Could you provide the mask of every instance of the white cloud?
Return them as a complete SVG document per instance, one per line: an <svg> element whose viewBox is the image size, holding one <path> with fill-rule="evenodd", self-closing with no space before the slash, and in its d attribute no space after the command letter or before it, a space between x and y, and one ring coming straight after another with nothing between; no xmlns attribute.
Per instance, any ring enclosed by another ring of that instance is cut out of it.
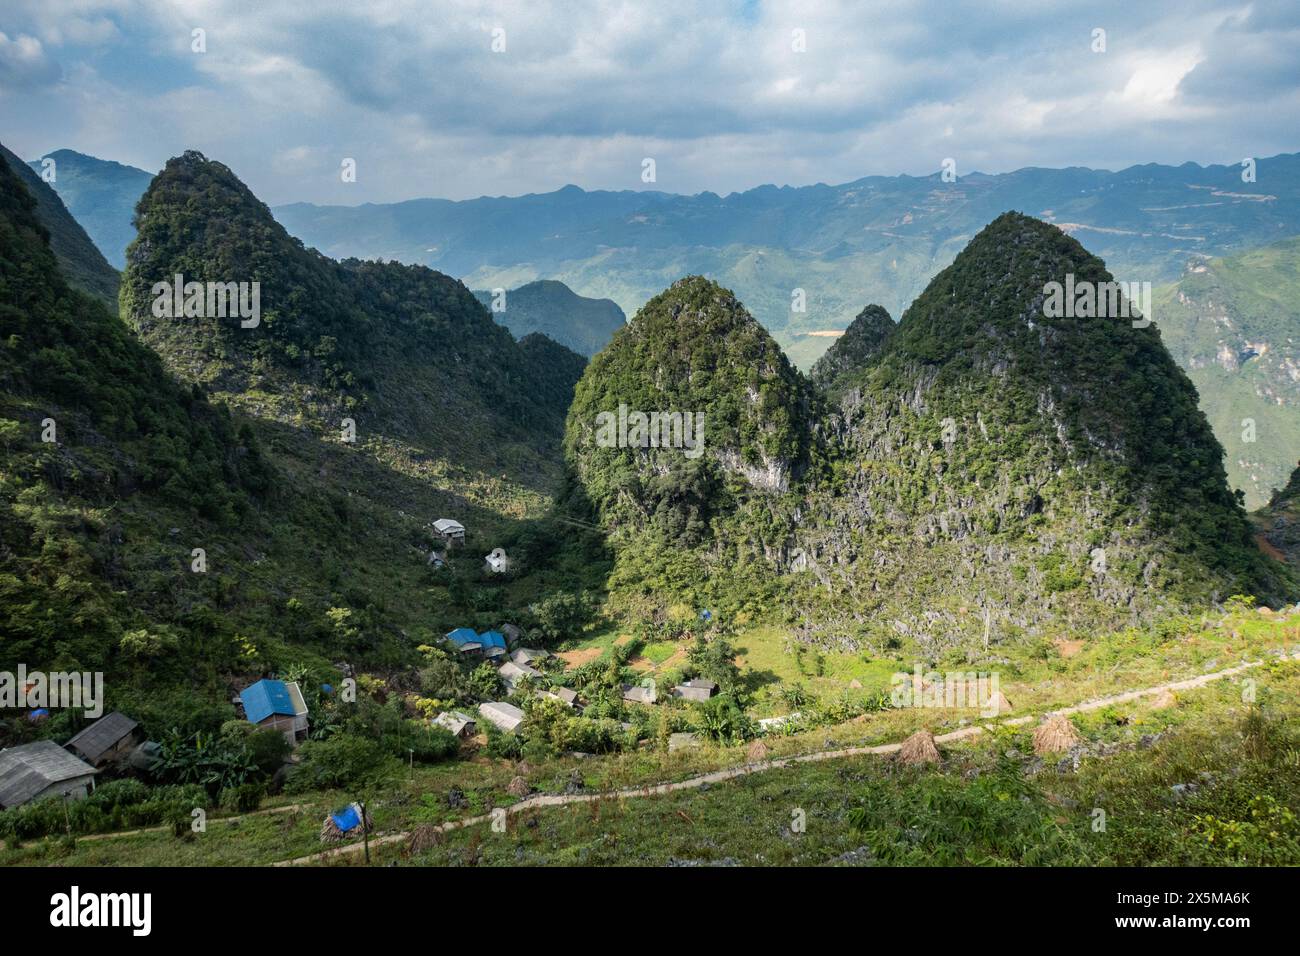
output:
<svg viewBox="0 0 1300 956"><path fill-rule="evenodd" d="M930 173L949 155L964 170L1000 171L1022 165L1121 165L1150 161L1214 161L1295 149L1297 20L1269 3L1103 0L1083 10L1065 2L918 0L863 4L822 0L774 0L745 7L671 0L569 0L564 3L396 0L373 2L262 0L252 10L244 0L15 0L13 20L25 35L58 44L69 76L23 116L19 141L48 140L49 117L61 109L81 118L58 128L67 146L93 151L126 142L152 144L152 167L189 146L229 163L271 202L305 199L346 202L540 191L571 181L588 188L640 188L640 159L656 156L661 190L728 192L767 182L843 181L874 173ZM342 156L358 158L358 182L342 185L336 171ZM207 29L208 53L189 53L189 29ZM1107 28L1108 53L1090 51L1095 26ZM507 52L491 52L491 29L506 29ZM113 44L113 68L92 56L97 44ZM794 28L806 31L807 53L790 49ZM100 103L121 127L109 131L91 104Z"/></svg>
<svg viewBox="0 0 1300 956"><path fill-rule="evenodd" d="M58 64L48 57L40 40L33 36L19 34L11 38L8 34L0 31L0 92L17 92L40 84L49 83L59 78L60 70Z"/></svg>

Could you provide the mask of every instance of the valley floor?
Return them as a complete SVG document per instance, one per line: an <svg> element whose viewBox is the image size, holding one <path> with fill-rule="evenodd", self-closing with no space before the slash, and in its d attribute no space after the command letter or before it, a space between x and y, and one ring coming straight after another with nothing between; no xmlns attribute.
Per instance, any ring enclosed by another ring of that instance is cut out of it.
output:
<svg viewBox="0 0 1300 956"><path fill-rule="evenodd" d="M1116 636L1067 656L1025 665L1025 673L1003 685L1014 712L984 733L976 713L929 709L889 710L798 734L764 737L764 757L739 747L704 745L665 753L649 750L607 757L561 758L538 766L485 758L413 769L401 783L368 795L333 793L277 798L281 811L210 822L206 832L176 839L167 832L143 832L106 839L48 839L0 851L0 865L262 865L294 861L331 864L363 863L359 845L322 857L318 830L326 812L363 795L376 821L370 861L417 865L972 865L1300 864L1300 738L1293 723L1300 708L1300 619L1239 610L1176 633ZM1031 735L1039 714L1090 701L1070 717L1084 742L1067 754L1035 756ZM940 734L941 763L906 767L892 755L898 741L921 726ZM535 796L510 796L519 777ZM1155 692L1181 682L1172 696Z"/></svg>

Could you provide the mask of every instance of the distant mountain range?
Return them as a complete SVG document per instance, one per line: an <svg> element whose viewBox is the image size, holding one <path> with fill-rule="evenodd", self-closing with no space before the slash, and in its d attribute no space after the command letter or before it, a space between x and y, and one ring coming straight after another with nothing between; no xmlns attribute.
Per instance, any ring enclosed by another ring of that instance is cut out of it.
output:
<svg viewBox="0 0 1300 956"><path fill-rule="evenodd" d="M1029 168L998 175L971 173L951 183L932 177L874 176L835 186L761 187L723 197L710 193L684 197L655 192L586 192L572 185L548 194L454 202L434 199L351 207L290 204L272 211L291 233L332 256L385 257L428 265L461 277L472 288L511 287L540 278L560 279L581 295L612 298L630 315L659 290L684 274L703 274L733 289L800 367L809 367L831 340L811 333L844 329L867 301L878 303L897 316L981 228L1004 211L1018 210L1057 225L1106 261L1119 279L1167 283L1180 278L1189 259L1226 255L1300 234L1300 154L1258 160L1255 183L1244 183L1240 166L1142 165L1119 171Z"/></svg>
<svg viewBox="0 0 1300 956"><path fill-rule="evenodd" d="M1227 455L1228 477L1256 507L1285 482L1300 451L1300 427L1294 424L1300 384L1291 343L1300 337L1295 297L1267 295L1295 264L1295 247L1285 242L1300 234L1300 153L1257 160L1254 182L1243 182L1241 166L1145 165L1118 171L1028 168L1000 175L970 174L948 183L935 176L869 177L837 186L762 187L722 197L709 192L685 197L654 191L589 192L571 185L550 193L456 201L429 199L348 207L294 203L271 210L290 233L332 257L378 258L425 264L461 278L473 289L508 288L508 310L493 316L519 335L537 330L585 355L594 354L618 326L618 308L628 314L683 274L701 273L733 289L799 367L809 368L868 301L897 316L985 223L1007 210L1019 210L1058 226L1103 260L1119 279L1154 284L1154 318L1175 358L1189 371ZM111 263L122 264L133 208L151 177L144 171L59 149L55 190ZM1215 295L1209 287L1225 268L1234 275L1232 295ZM1240 442L1245 417L1261 427L1258 443ZM1275 251L1255 257L1247 254L1266 245ZM1211 322L1194 318L1212 312L1220 317Z"/></svg>

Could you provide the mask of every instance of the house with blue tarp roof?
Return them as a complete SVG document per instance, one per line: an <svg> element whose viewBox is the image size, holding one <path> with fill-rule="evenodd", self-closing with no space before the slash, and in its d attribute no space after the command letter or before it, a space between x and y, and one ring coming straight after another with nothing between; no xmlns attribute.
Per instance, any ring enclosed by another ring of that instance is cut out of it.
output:
<svg viewBox="0 0 1300 956"><path fill-rule="evenodd" d="M461 627L450 632L445 636L460 652L474 652L482 650L483 645L479 634L471 628Z"/></svg>
<svg viewBox="0 0 1300 956"><path fill-rule="evenodd" d="M507 642L505 637L500 631L490 630L479 635L479 639L486 657L504 656L507 652Z"/></svg>
<svg viewBox="0 0 1300 956"><path fill-rule="evenodd" d="M308 728L308 709L298 684L274 679L262 679L241 691L239 697L244 709L245 719L261 727L274 727L282 731L291 744L295 744L306 736Z"/></svg>

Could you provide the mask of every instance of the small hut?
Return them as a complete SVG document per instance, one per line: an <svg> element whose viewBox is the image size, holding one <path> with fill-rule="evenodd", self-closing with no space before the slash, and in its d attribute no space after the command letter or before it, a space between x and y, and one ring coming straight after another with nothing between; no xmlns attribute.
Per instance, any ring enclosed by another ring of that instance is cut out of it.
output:
<svg viewBox="0 0 1300 956"><path fill-rule="evenodd" d="M457 521L447 518L440 518L433 522L432 526L435 533L449 543L463 543L466 535L466 528Z"/></svg>
<svg viewBox="0 0 1300 956"><path fill-rule="evenodd" d="M114 711L94 722L69 739L65 746L96 768L128 758L137 745L143 741L143 735L135 721L118 712Z"/></svg>

